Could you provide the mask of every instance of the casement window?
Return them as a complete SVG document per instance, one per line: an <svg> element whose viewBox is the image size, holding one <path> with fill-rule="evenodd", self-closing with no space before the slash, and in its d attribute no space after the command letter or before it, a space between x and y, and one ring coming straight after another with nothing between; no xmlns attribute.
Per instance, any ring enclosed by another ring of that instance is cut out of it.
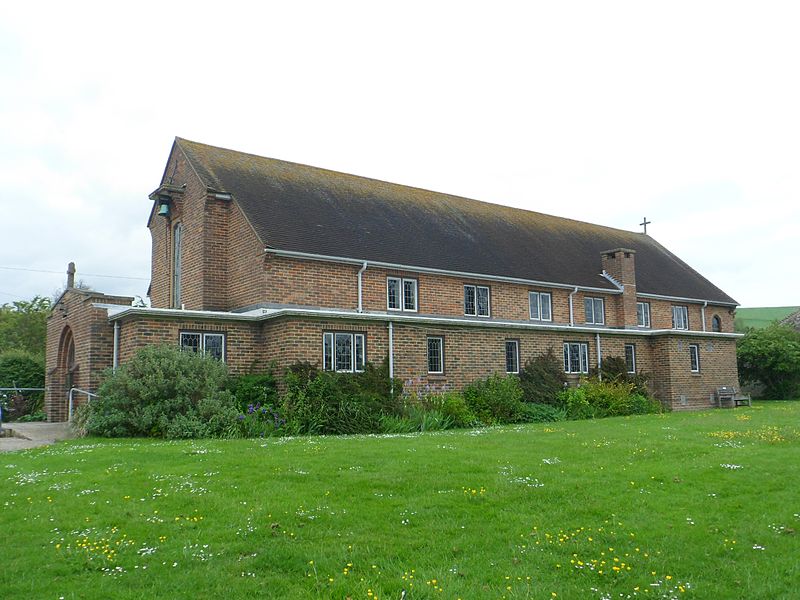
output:
<svg viewBox="0 0 800 600"><path fill-rule="evenodd" d="M529 315L531 320L552 321L551 306L551 294L543 292L535 292L531 291L529 294Z"/></svg>
<svg viewBox="0 0 800 600"><path fill-rule="evenodd" d="M519 374L519 345L517 340L506 340L505 345L505 351L506 373L513 374Z"/></svg>
<svg viewBox="0 0 800 600"><path fill-rule="evenodd" d="M722 326L721 319L718 315L714 315L712 318L712 332L721 332L722 330Z"/></svg>
<svg viewBox="0 0 800 600"><path fill-rule="evenodd" d="M323 370L342 372L363 372L365 363L365 336L361 333L326 332L323 335Z"/></svg>
<svg viewBox="0 0 800 600"><path fill-rule="evenodd" d="M588 373L588 343L578 343L568 342L563 344L564 350L564 371L567 373Z"/></svg>
<svg viewBox="0 0 800 600"><path fill-rule="evenodd" d="M625 353L625 357L626 369L627 373L636 373L636 348L634 344L625 344L624 349Z"/></svg>
<svg viewBox="0 0 800 600"><path fill-rule="evenodd" d="M444 372L444 360L443 337L427 337L427 351L428 373L435 374L440 374Z"/></svg>
<svg viewBox="0 0 800 600"><path fill-rule="evenodd" d="M388 310L417 312L417 280L407 278L387 277L387 306Z"/></svg>
<svg viewBox="0 0 800 600"><path fill-rule="evenodd" d="M688 310L687 306L672 306L672 328L679 330L689 330L688 315Z"/></svg>
<svg viewBox="0 0 800 600"><path fill-rule="evenodd" d="M470 316L490 317L490 296L489 287L484 286L464 285L464 314Z"/></svg>
<svg viewBox="0 0 800 600"><path fill-rule="evenodd" d="M181 273L182 251L182 224L178 223L173 227L172 246L172 308L181 308Z"/></svg>
<svg viewBox="0 0 800 600"><path fill-rule="evenodd" d="M585 322L588 324L594 324L601 325L605 323L604 316L604 302L603 298L596 298L588 297L584 299L585 311Z"/></svg>
<svg viewBox="0 0 800 600"><path fill-rule="evenodd" d="M197 352L223 362L225 361L225 333L180 332L180 348L185 351Z"/></svg>
<svg viewBox="0 0 800 600"><path fill-rule="evenodd" d="M637 325L640 327L651 328L650 309L650 302L637 302Z"/></svg>
<svg viewBox="0 0 800 600"><path fill-rule="evenodd" d="M695 373L699 373L700 368L699 345L695 344L689 344L690 363L691 367L691 372Z"/></svg>

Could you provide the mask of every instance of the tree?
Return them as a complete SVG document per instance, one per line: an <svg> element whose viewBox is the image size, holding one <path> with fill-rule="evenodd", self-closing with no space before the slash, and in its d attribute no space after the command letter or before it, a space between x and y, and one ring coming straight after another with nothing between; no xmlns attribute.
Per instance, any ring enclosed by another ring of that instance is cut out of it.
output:
<svg viewBox="0 0 800 600"><path fill-rule="evenodd" d="M51 301L47 298L36 295L31 301L21 301L0 305L0 353L10 350L21 350L38 357L44 357L46 337L46 320L51 307Z"/></svg>
<svg viewBox="0 0 800 600"><path fill-rule="evenodd" d="M745 383L761 383L764 387L764 396L771 399L794 399L800 397L800 333L788 326L775 324L763 329L751 330L737 343L737 357L740 379Z"/></svg>

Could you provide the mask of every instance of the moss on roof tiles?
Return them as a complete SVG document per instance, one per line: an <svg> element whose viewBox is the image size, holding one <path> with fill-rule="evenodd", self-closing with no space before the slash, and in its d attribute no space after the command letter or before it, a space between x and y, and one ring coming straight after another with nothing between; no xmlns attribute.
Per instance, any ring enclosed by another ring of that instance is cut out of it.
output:
<svg viewBox="0 0 800 600"><path fill-rule="evenodd" d="M732 302L731 298L650 237L643 234L460 197L249 154L176 138L176 142L205 184L215 190L229 192L242 207L265 246L280 249L436 268L613 289L613 285L601 276L600 252L620 246L636 250L637 287L640 292Z"/></svg>

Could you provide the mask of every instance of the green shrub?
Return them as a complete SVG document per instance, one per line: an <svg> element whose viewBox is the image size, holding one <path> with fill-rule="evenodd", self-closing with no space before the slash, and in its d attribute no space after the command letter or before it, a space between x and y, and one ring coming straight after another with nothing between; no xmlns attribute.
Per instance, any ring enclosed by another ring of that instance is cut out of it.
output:
<svg viewBox="0 0 800 600"><path fill-rule="evenodd" d="M521 401L523 394L519 379L515 376L503 376L499 374L493 374L486 379L473 382L464 388L463 395L467 406L479 421L485 424L515 423L518 419L523 405Z"/></svg>
<svg viewBox="0 0 800 600"><path fill-rule="evenodd" d="M558 395L564 388L567 381L563 363L550 348L546 353L528 359L519 374L520 383L523 391L523 401L527 403L535 403L553 405L558 404Z"/></svg>
<svg viewBox="0 0 800 600"><path fill-rule="evenodd" d="M281 413L286 418L286 431L295 434L334 434L371 433L383 431L381 416L388 415L402 418L402 381L388 378L388 364L385 360L381 366L367 365L361 374L321 372L307 363L297 363L287 370L284 380L286 390L280 400Z"/></svg>
<svg viewBox="0 0 800 600"><path fill-rule="evenodd" d="M230 377L227 387L235 396L239 410L243 413L256 406L274 406L278 400L277 381L273 374L270 372L261 374L253 374Z"/></svg>
<svg viewBox="0 0 800 600"><path fill-rule="evenodd" d="M565 420L567 417L567 413L565 409L561 407L554 406L550 404L530 403L523 403L519 418L520 422L531 423L553 422Z"/></svg>
<svg viewBox="0 0 800 600"><path fill-rule="evenodd" d="M602 378L603 381L611 382L632 384L635 392L641 395L649 397L650 395L648 384L649 376L642 372L632 373L628 373L627 368L627 364L624 357L607 356L602 359L601 369L597 369L596 367L591 370L591 378Z"/></svg>
<svg viewBox="0 0 800 600"><path fill-rule="evenodd" d="M10 350L0 354L0 387L37 388L43 388L45 380L45 367L43 359L24 350ZM8 421L19 419L24 416L39 413L43 408L43 392L22 392L18 394L6 394L4 399L1 395L0 399L3 403L3 420Z"/></svg>
<svg viewBox="0 0 800 600"><path fill-rule="evenodd" d="M764 387L764 397L771 399L792 399L800 396L800 333L789 326L774 324L766 328L758 330L750 330L737 344L737 357L739 373L742 383L761 383Z"/></svg>
<svg viewBox="0 0 800 600"><path fill-rule="evenodd" d="M443 415L451 421L453 427L460 428L472 427L480 424L479 420L468 406L462 393L451 391L440 395L439 409Z"/></svg>
<svg viewBox="0 0 800 600"><path fill-rule="evenodd" d="M582 382L579 387L566 389L559 394L559 399L562 404L568 418L575 419L597 418L662 412L662 406L658 401L636 392L634 384L609 381L600 381L591 379Z"/></svg>
<svg viewBox="0 0 800 600"><path fill-rule="evenodd" d="M402 434L417 432L417 424L410 419L405 417L400 417L392 415L381 415L380 420L380 432L388 434Z"/></svg>
<svg viewBox="0 0 800 600"><path fill-rule="evenodd" d="M132 360L113 373L107 372L98 392L99 397L90 402L85 427L90 434L111 437L145 436L168 438L216 437L235 435L238 412L234 395L225 389L227 370L223 363L194 353L184 352L174 346L151 346L139 350Z"/></svg>

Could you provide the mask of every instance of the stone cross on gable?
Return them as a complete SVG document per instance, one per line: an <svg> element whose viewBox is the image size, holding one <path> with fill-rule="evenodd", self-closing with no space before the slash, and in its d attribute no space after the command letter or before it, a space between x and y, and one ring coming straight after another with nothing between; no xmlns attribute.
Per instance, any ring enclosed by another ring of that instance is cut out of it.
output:
<svg viewBox="0 0 800 600"><path fill-rule="evenodd" d="M650 220L649 222L645 216L642 223L640 223L640 226L643 226L644 230L644 234L647 234L647 225L652 223L651 222Z"/></svg>

